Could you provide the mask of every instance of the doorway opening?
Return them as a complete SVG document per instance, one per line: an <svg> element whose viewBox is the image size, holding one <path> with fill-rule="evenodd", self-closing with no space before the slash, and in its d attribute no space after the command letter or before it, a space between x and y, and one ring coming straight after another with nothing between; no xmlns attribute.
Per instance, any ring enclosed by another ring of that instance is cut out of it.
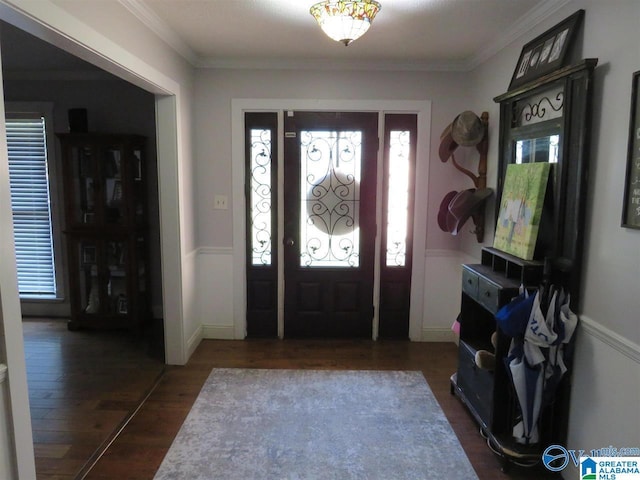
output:
<svg viewBox="0 0 640 480"><path fill-rule="evenodd" d="M59 288L47 299L39 298L22 305L23 322L18 318L8 341L24 346L28 390L32 435L23 437L33 441L38 476L47 468L73 476L90 460L91 449L103 446L111 433L144 396L164 367L164 339L162 319L162 288L158 282L148 291L156 314L146 324L141 337L117 332L67 332L66 321L69 317L68 288L64 270L69 268L69 262L61 261ZM7 23L1 23L4 100L15 106L33 108L30 98L46 99L52 110L47 126L47 133L68 131L68 110L79 105L87 106L91 131L135 131L147 137L149 157L156 159L156 99L154 94L115 77ZM147 264L150 277L161 278L157 162L147 163L149 217L151 242L147 245L152 261ZM57 141L54 135L47 135L53 154L49 159L48 181L53 187L51 197L53 224L62 224L62 172ZM53 242L62 260L66 249L60 247L65 238L58 228L53 228ZM55 76L53 65L78 72L74 78ZM92 424L94 417L100 431L86 437L84 424ZM95 403L78 401L76 396L99 398ZM20 406L27 403L13 401L15 418ZM25 79L23 69L39 73ZM53 424L47 413L53 411L57 419ZM11 395L21 394L13 384ZM118 402L124 395L129 395L127 402ZM69 431L77 433L70 442ZM74 81L74 89L69 88L69 81ZM27 449L19 448L19 456ZM8 114L16 110L5 109ZM39 64L46 58L46 65Z"/></svg>

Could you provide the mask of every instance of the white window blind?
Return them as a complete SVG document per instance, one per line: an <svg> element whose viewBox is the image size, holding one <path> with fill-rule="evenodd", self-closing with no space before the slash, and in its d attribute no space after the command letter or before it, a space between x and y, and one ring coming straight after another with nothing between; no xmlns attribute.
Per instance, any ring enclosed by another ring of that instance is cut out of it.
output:
<svg viewBox="0 0 640 480"><path fill-rule="evenodd" d="M56 294L56 281L52 235L45 124L44 116L35 118L6 118L6 129L9 164L10 184L19 292L21 297L35 297L54 298Z"/></svg>

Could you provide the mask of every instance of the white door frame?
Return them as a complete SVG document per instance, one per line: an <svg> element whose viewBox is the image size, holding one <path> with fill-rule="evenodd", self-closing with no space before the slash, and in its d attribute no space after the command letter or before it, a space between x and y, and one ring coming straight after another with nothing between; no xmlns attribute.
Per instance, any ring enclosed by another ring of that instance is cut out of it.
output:
<svg viewBox="0 0 640 480"><path fill-rule="evenodd" d="M233 247L234 337L239 339L246 337L246 218L244 136L244 112L278 111L278 131L283 132L283 112L290 110L325 111L377 111L382 118L385 113L415 113L418 117L418 133L416 159L416 185L414 199L415 205L427 205L430 146L431 101L425 100L417 101L395 100L318 100L296 99L232 99L232 193L233 217ZM414 207L413 251L409 330L409 338L414 341L421 341L425 280L425 261L427 218L426 211ZM278 288L278 334L282 339L284 322L283 313L283 288ZM278 136L278 179L283 180L283 134ZM278 279L282 280L282 243L279 237L273 240L279 251ZM380 149L378 163L378 184L382 179L382 149ZM283 210L283 189L279 188L278 210ZM384 123L379 121L379 139L383 139ZM378 303L379 293L374 285L374 303ZM378 231L376 242L376 253L380 247L380 235ZM377 322L374 322L373 339L377 338ZM376 286L379 281L379 271L376 269ZM278 219L282 222L282 211L278 211ZM283 225L278 224L278 231L283 232ZM377 202L381 202L381 195L377 195ZM378 221L378 230L382 222ZM381 210L377 204L377 212Z"/></svg>
<svg viewBox="0 0 640 480"><path fill-rule="evenodd" d="M93 30L63 9L50 2L16 2L12 0L0 0L0 18L27 32L99 67L118 77L154 94L156 102L156 116L158 181L160 208L161 259L164 327L165 333L165 362L171 364L184 364L188 360L184 329L183 283L182 274L185 257L182 246L181 209L184 195L180 190L182 174L178 159L182 145L181 133L183 118L184 89L179 83L147 63L144 59L133 56L130 51Z"/></svg>
<svg viewBox="0 0 640 480"><path fill-rule="evenodd" d="M0 415L6 416L1 422L9 431L0 433L9 445L2 441L2 457L12 465L3 465L0 473L14 475L21 479L35 478L35 470L29 402L21 316L21 309L18 292L13 223L12 216L5 118L4 95L2 90L0 106L0 217L3 227L0 232L0 362L6 363L8 382L0 385L0 395L5 395L4 389L8 387L8 402L2 401L9 405L9 412L1 411ZM0 86L4 78L0 70Z"/></svg>
<svg viewBox="0 0 640 480"><path fill-rule="evenodd" d="M123 47L96 32L61 8L50 2L20 2L16 5L12 0L0 0L0 18L125 80L156 95L157 140L160 205L162 276L166 363L183 364L187 361L184 318L182 270L185 256L183 252L180 208L182 195L180 188L182 174L178 160L180 154L184 93L179 83L133 55ZM12 228L3 228L0 234L0 243L3 247L0 257L0 361L7 361L9 407L7 414L18 479L35 479L35 470L20 305L16 282L15 249L13 243ZM12 225L9 197L9 186L4 114L3 106L0 115L0 219L3 225ZM0 81L0 98L4 96Z"/></svg>

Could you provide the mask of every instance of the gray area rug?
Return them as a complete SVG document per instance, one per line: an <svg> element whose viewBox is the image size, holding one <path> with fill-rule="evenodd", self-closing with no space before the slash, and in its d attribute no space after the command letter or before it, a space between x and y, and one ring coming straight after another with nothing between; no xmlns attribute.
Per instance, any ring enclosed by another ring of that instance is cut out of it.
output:
<svg viewBox="0 0 640 480"><path fill-rule="evenodd" d="M211 373L155 476L155 480L272 479L284 480L313 479L382 479L386 480L443 478L471 480L478 478L421 372L406 371L339 371L228 369L214 369Z"/></svg>

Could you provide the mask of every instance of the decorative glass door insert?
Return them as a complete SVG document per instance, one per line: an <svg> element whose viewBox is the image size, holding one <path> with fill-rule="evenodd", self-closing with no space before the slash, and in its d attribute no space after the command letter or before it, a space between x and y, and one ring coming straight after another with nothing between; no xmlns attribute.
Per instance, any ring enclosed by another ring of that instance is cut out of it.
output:
<svg viewBox="0 0 640 480"><path fill-rule="evenodd" d="M301 167L300 182L300 267L332 267L345 268L358 267L360 262L359 223L362 142L362 131L312 131L302 130L300 141Z"/></svg>
<svg viewBox="0 0 640 480"><path fill-rule="evenodd" d="M246 112L245 117L245 181L247 205L246 212L247 233L246 238L247 312L247 335L252 338L261 337L273 337L277 335L278 323L278 251L276 247L277 235L277 206L278 190L277 177L278 121L276 112Z"/></svg>
<svg viewBox="0 0 640 480"><path fill-rule="evenodd" d="M271 152L272 130L268 128L252 128L250 132L250 162L248 166L250 170L250 194L249 199L251 211L250 215L251 235L251 264L255 266L262 265L268 266L272 264L272 160Z"/></svg>
<svg viewBox="0 0 640 480"><path fill-rule="evenodd" d="M386 237L387 235L385 264L389 267L395 266L402 267L406 266L406 255L409 217L409 202L411 155L411 130L391 130L389 146L388 191Z"/></svg>

